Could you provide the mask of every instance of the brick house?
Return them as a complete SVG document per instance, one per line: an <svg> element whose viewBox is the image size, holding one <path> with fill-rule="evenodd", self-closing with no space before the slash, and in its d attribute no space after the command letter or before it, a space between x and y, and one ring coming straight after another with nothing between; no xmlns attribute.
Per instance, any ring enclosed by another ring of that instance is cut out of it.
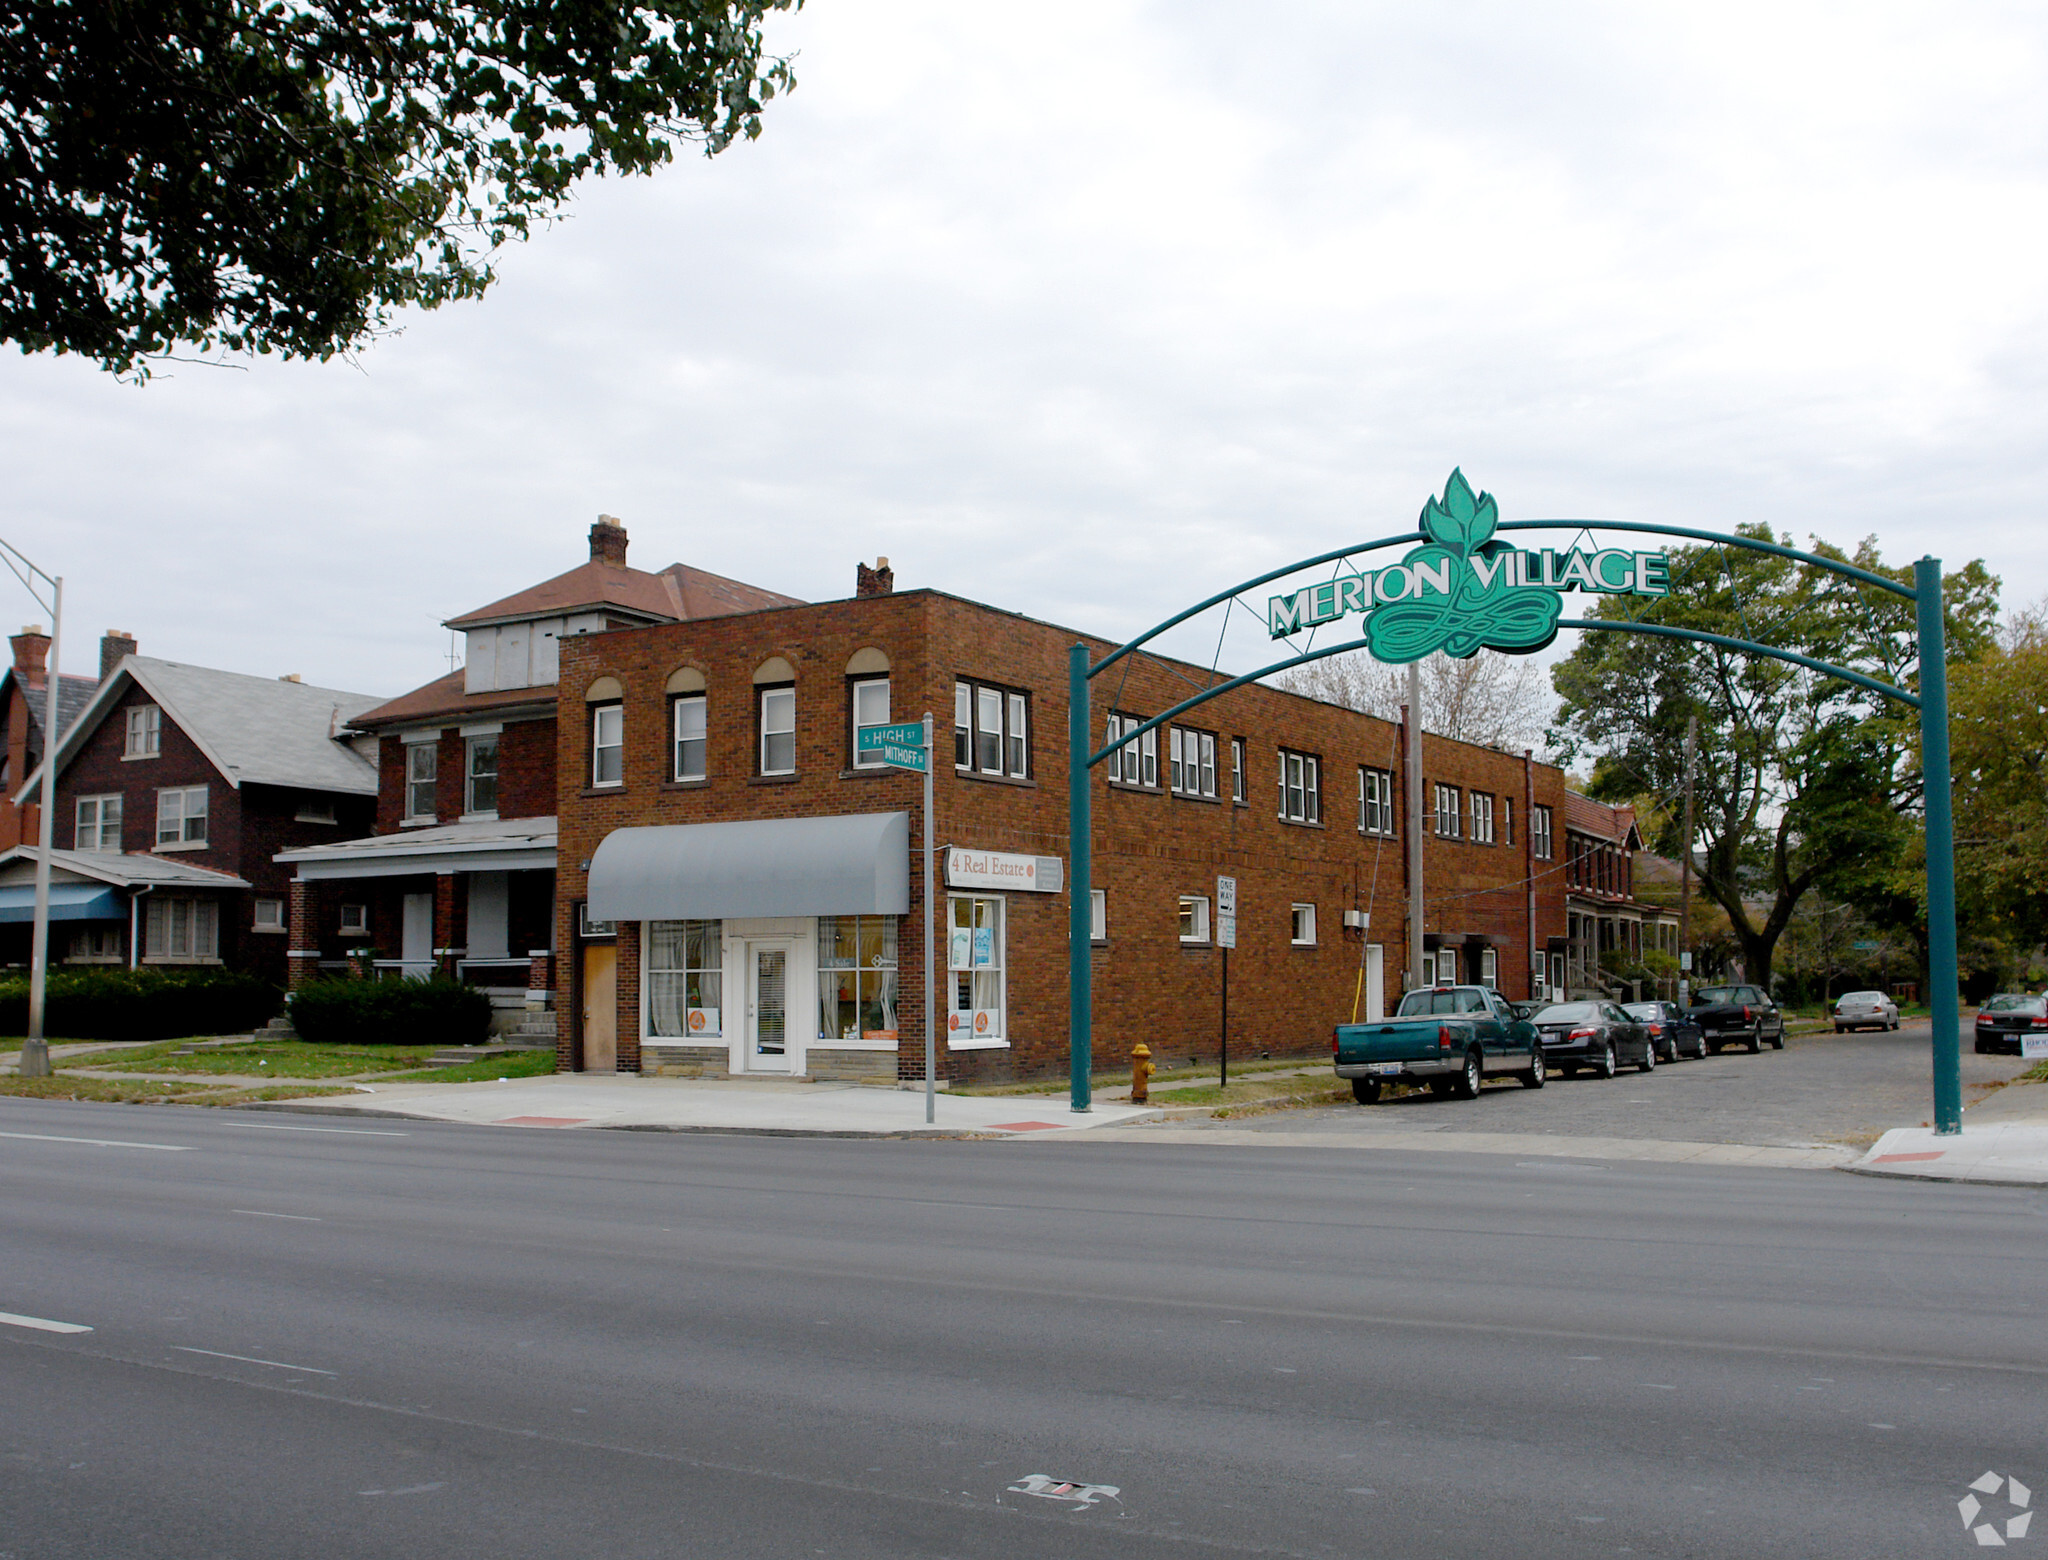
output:
<svg viewBox="0 0 2048 1560"><path fill-rule="evenodd" d="M557 671L562 650L580 636L794 603L794 599L679 564L653 574L627 566L627 530L607 515L590 529L588 562L546 581L445 623L465 638L464 665L408 693L356 713L349 724L376 747L376 809L363 834L281 852L276 863L291 876L292 984L301 984L319 971L369 965L388 974L420 976L439 971L491 990L502 1029L522 1024L527 1007L544 1005L551 982L556 860Z"/></svg>
<svg viewBox="0 0 2048 1560"><path fill-rule="evenodd" d="M1567 928L1564 952L1565 986L1573 992L1608 992L1618 987L1616 976L1602 971L1602 958L1617 952L1631 964L1640 963L1646 949L1677 957L1678 917L1670 907L1637 897L1635 864L1645 848L1632 807L1606 805L1571 791L1566 808L1565 888Z"/></svg>
<svg viewBox="0 0 2048 1560"><path fill-rule="evenodd" d="M940 1073L956 1084L1056 1075L1067 1067L1067 654L1074 632L932 589L893 593L889 571L861 569L855 598L588 636L562 646L559 817L557 1025L559 1065L580 1070L770 1073L877 1080L922 1076L924 930L922 779L862 759L854 728L936 716L933 835L940 850ZM1163 1057L1215 1056L1220 1034L1222 961L1214 937L1216 878L1236 877L1238 941L1229 965L1232 1053L1314 1054L1334 1023L1386 1007L1407 957L1403 734L1396 724L1256 684L1225 695L1125 748L1093 772L1094 982L1098 1055L1144 1040ZM1533 994L1547 973L1538 955L1565 934L1561 886L1548 858L1566 798L1559 770L1480 746L1424 738L1433 830L1424 847L1425 941L1434 978L1488 981L1515 995ZM1095 688L1093 722L1107 742L1215 678L1204 668L1142 657Z"/></svg>
<svg viewBox="0 0 2048 1560"><path fill-rule="evenodd" d="M53 855L53 967L106 965L227 966L279 981L285 980L287 873L272 860L279 851L367 828L375 796L375 770L346 727L375 697L140 656L126 636L110 636L102 649L108 672L57 748L57 822ZM37 849L26 843L0 853L0 896L20 898L33 877ZM11 922L0 928L5 956L26 955L28 928ZM14 789L13 802L24 804L42 777L31 772Z"/></svg>
<svg viewBox="0 0 2048 1560"><path fill-rule="evenodd" d="M40 792L33 793L20 803L14 798L21 778L38 768L46 745L47 662L51 638L39 625L30 625L11 638L12 662L0 676L0 850L37 841L40 824ZM67 730L89 702L98 684L98 679L60 673L58 689L58 721L60 730ZM132 651L134 641L111 634L102 643L102 679L109 669L105 655L109 645L125 644ZM12 906L0 900L0 919L13 919Z"/></svg>

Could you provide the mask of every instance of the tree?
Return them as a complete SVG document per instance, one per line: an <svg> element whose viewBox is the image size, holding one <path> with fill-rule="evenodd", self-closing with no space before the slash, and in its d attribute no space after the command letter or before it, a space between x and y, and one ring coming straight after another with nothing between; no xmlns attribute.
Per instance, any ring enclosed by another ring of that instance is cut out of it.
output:
<svg viewBox="0 0 2048 1560"><path fill-rule="evenodd" d="M1482 650L1465 659L1434 653L1420 663L1422 728L1432 734L1515 753L1541 747L1553 702L1538 666L1528 658ZM1380 662L1363 651L1293 667L1273 680L1285 690L1397 722L1407 698L1407 666Z"/></svg>
<svg viewBox="0 0 2048 1560"><path fill-rule="evenodd" d="M146 380L150 362L180 347L327 359L385 331L395 310L479 296L493 280L492 253L556 211L585 173L651 173L690 140L712 153L759 132L763 104L794 84L788 60L763 54L763 18L802 0L95 0L16 0L0 22L0 334L26 351L78 352L115 373Z"/></svg>
<svg viewBox="0 0 2048 1560"><path fill-rule="evenodd" d="M1603 799L1657 798L1655 850L1669 856L1692 847L1701 890L1726 912L1750 979L1768 982L1775 947L1802 896L1817 884L1868 913L1880 902L1899 915L1896 865L1910 852L1918 794L1913 712L1859 687L1777 661L1708 645L1616 632L1589 632L1553 675L1562 706L1553 739L1568 762L1583 753L1595 759L1590 793ZM1672 592L1639 611L1641 619L1774 645L1908 687L1915 681L1913 606L1897 596L1791 559L1713 544L1672 553ZM1990 646L1998 583L1978 562L1944 577L1950 656L1967 662ZM1681 840L1676 802L1683 792L1683 749L1688 718L1697 718L1696 841ZM1852 558L1817 542L1811 550L1911 584L1911 569L1887 569L1868 539ZM1620 619L1636 608L1615 597L1590 614ZM1771 541L1767 527L1743 527L1742 534Z"/></svg>

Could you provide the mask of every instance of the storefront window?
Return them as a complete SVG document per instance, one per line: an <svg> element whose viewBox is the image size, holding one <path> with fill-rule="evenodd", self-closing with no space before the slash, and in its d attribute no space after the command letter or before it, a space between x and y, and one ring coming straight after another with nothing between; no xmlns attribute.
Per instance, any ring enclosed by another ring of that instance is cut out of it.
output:
<svg viewBox="0 0 2048 1560"><path fill-rule="evenodd" d="M649 1023L651 1034L658 1038L717 1039L722 1033L722 926L718 920L680 920L648 922L647 960Z"/></svg>
<svg viewBox="0 0 2048 1560"><path fill-rule="evenodd" d="M897 1040L898 924L894 916L828 916L818 918L819 1014L818 1036L821 1041L893 1043Z"/></svg>
<svg viewBox="0 0 2048 1560"><path fill-rule="evenodd" d="M1001 897L960 895L949 899L948 974L948 1044L955 1049L1006 1044L1004 969L1004 901Z"/></svg>

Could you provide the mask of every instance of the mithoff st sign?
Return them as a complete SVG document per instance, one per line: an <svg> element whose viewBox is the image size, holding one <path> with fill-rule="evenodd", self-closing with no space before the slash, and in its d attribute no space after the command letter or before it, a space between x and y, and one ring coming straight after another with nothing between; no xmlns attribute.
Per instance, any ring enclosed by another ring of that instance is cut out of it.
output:
<svg viewBox="0 0 2048 1560"><path fill-rule="evenodd" d="M877 753L886 765L921 773L927 770L924 727L922 723L902 723L890 725L859 727L857 734L857 751L862 754Z"/></svg>
<svg viewBox="0 0 2048 1560"><path fill-rule="evenodd" d="M1669 594L1669 572L1666 554L1615 549L1521 550L1493 539L1498 522L1497 503L1490 494L1475 495L1461 472L1453 471L1442 499L1428 499L1419 526L1432 541L1409 552L1400 562L1269 598L1269 632L1276 639L1356 613L1364 616L1366 647L1382 662L1409 663L1438 651L1465 658L1483 647L1516 654L1540 651L1555 639L1565 591L1656 596Z"/></svg>

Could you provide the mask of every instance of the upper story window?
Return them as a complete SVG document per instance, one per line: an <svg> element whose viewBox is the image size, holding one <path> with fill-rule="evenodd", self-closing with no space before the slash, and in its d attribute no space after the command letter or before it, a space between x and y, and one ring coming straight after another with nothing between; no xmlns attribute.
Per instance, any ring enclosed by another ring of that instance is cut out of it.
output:
<svg viewBox="0 0 2048 1560"><path fill-rule="evenodd" d="M1435 832L1439 837L1456 839L1461 836L1461 796L1458 787L1437 783L1433 791L1434 802Z"/></svg>
<svg viewBox="0 0 2048 1560"><path fill-rule="evenodd" d="M613 703L593 706L591 710L592 726L592 758L591 783L593 787L609 787L623 785L623 704Z"/></svg>
<svg viewBox="0 0 2048 1560"><path fill-rule="evenodd" d="M406 760L405 820L432 822L436 816L436 792L438 744L434 742L408 743L405 748Z"/></svg>
<svg viewBox="0 0 2048 1560"><path fill-rule="evenodd" d="M466 751L465 814L495 814L498 806L499 738L496 734L467 737Z"/></svg>
<svg viewBox="0 0 2048 1560"><path fill-rule="evenodd" d="M1215 734L1176 726L1169 730L1169 775L1171 791L1180 795L1209 799L1216 798L1216 739Z"/></svg>
<svg viewBox="0 0 2048 1560"><path fill-rule="evenodd" d="M204 844L207 839L208 805L208 788L196 787L160 790L157 794L157 815L156 842L158 846L177 844Z"/></svg>
<svg viewBox="0 0 2048 1560"><path fill-rule="evenodd" d="M759 688L759 773L763 775L782 775L796 773L796 694L793 686Z"/></svg>
<svg viewBox="0 0 2048 1560"><path fill-rule="evenodd" d="M1246 805L1248 801L1248 786L1245 757L1245 743L1243 738L1232 738L1231 743L1232 787L1232 801L1239 805Z"/></svg>
<svg viewBox="0 0 2048 1560"><path fill-rule="evenodd" d="M123 796L116 794L77 798L76 804L74 849L83 852L119 852L121 848L121 829L123 814Z"/></svg>
<svg viewBox="0 0 2048 1560"><path fill-rule="evenodd" d="M1320 823L1319 759L1313 755L1282 749L1279 754L1279 817L1284 820L1311 824Z"/></svg>
<svg viewBox="0 0 2048 1560"><path fill-rule="evenodd" d="M1359 769L1359 830L1364 833L1392 835L1395 831L1393 777L1390 771L1363 766Z"/></svg>
<svg viewBox="0 0 2048 1560"><path fill-rule="evenodd" d="M955 682L955 767L964 771L1023 779L1030 774L1028 695L1018 690L965 679Z"/></svg>
<svg viewBox="0 0 2048 1560"><path fill-rule="evenodd" d="M1532 810L1530 820L1531 844L1533 853L1537 858L1550 859L1553 854L1552 821L1552 809L1547 806L1534 806Z"/></svg>
<svg viewBox="0 0 2048 1560"><path fill-rule="evenodd" d="M852 681L850 693L850 721L853 739L851 743L853 768L888 768L880 750L863 753L859 746L858 734L863 727L889 725L891 705L891 683L887 677Z"/></svg>
<svg viewBox="0 0 2048 1560"><path fill-rule="evenodd" d="M1153 727L1122 746L1107 762L1108 780L1128 785L1157 788L1159 782L1157 728ZM1145 724L1146 716L1112 713L1107 718L1107 737L1112 744Z"/></svg>
<svg viewBox="0 0 2048 1560"><path fill-rule="evenodd" d="M1515 842L1515 820L1514 803L1512 797L1504 795L1500 799L1500 823L1501 843L1505 846L1512 846Z"/></svg>
<svg viewBox="0 0 2048 1560"><path fill-rule="evenodd" d="M1494 839L1494 799L1492 795L1475 791L1470 794L1470 816L1471 830L1470 837L1474 843L1492 844Z"/></svg>
<svg viewBox="0 0 2048 1560"><path fill-rule="evenodd" d="M1206 943L1209 938L1209 899L1205 896L1184 895L1179 897L1179 940L1183 943Z"/></svg>
<svg viewBox="0 0 2048 1560"><path fill-rule="evenodd" d="M126 713L126 737L123 758L142 758L159 756L161 751L161 709L153 704L129 707Z"/></svg>
<svg viewBox="0 0 2048 1560"><path fill-rule="evenodd" d="M1291 907L1290 941L1295 946L1314 946L1317 940L1316 919L1316 906L1311 903L1295 903Z"/></svg>
<svg viewBox="0 0 2048 1560"><path fill-rule="evenodd" d="M674 697L671 708L672 746L672 779L679 782L702 781L707 777L707 746L708 736L707 701L704 693Z"/></svg>

